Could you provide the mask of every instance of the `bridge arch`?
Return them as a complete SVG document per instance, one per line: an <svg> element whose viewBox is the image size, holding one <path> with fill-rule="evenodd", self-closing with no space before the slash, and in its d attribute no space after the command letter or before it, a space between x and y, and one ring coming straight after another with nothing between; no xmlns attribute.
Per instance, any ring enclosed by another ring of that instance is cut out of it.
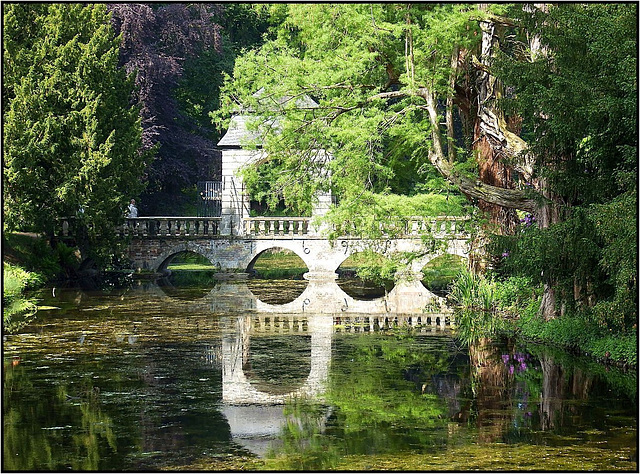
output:
<svg viewBox="0 0 640 474"><path fill-rule="evenodd" d="M245 267L246 271L250 271L258 258L266 251L277 249L282 249L290 251L300 258L308 269L313 268L313 261L310 260L309 255L310 251L309 248L304 246L304 240L302 243L298 240L278 240L266 239L264 240L258 240L254 241L248 263Z"/></svg>
<svg viewBox="0 0 640 474"><path fill-rule="evenodd" d="M158 272L163 272L177 255L187 252L191 252L199 255L207 259L212 265L216 265L216 261L212 261L210 253L207 250L207 246L195 241L177 241L159 253L153 261L154 265L151 266L150 270Z"/></svg>
<svg viewBox="0 0 640 474"><path fill-rule="evenodd" d="M296 255L300 260L306 267L308 272L309 266L305 261L304 257L299 253L297 249L293 248L288 248L280 243L274 243L273 245L267 248L262 249L258 251L257 250L251 253L251 259L245 270L248 273L252 273L254 269L254 266L258 259L262 256L267 252L277 250L284 250L289 251Z"/></svg>

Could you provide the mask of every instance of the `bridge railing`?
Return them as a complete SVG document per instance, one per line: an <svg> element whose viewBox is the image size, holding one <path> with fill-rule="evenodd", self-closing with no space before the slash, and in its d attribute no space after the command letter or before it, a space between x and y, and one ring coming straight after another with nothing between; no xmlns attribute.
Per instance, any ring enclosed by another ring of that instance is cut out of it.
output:
<svg viewBox="0 0 640 474"><path fill-rule="evenodd" d="M418 236L427 233L435 237L448 236L456 236L466 234L465 223L471 219L467 216L443 216L441 217L414 217L407 220L404 231L405 235L410 236Z"/></svg>
<svg viewBox="0 0 640 474"><path fill-rule="evenodd" d="M257 236L300 236L307 235L309 232L311 217L253 217L243 219L243 225L244 235Z"/></svg>
<svg viewBox="0 0 640 474"><path fill-rule="evenodd" d="M126 220L122 225L116 228L116 234L120 236L149 237L208 237L221 236L221 217L140 217ZM308 236L311 226L311 217L254 217L242 219L242 232L244 236L261 237L291 237ZM393 233L399 237L418 237L425 234L429 234L437 238L466 236L465 224L469 217L450 217L416 217L405 219L399 222L399 232ZM70 219L61 219L59 235L63 237L71 237ZM387 222L377 223L384 236L386 228L395 224Z"/></svg>
<svg viewBox="0 0 640 474"><path fill-rule="evenodd" d="M379 234L381 238L410 238L419 237L423 235L430 235L437 238L458 237L466 237L468 233L465 227L469 217L465 216L460 217L456 216L425 217L419 216L417 217L411 217L391 219L373 223L370 229L374 234ZM352 235L361 235L357 228L354 225L352 234L347 228L347 236Z"/></svg>
<svg viewBox="0 0 640 474"><path fill-rule="evenodd" d="M117 234L121 236L150 237L210 237L220 235L220 217L137 217L139 218L126 219L125 223L116 229Z"/></svg>

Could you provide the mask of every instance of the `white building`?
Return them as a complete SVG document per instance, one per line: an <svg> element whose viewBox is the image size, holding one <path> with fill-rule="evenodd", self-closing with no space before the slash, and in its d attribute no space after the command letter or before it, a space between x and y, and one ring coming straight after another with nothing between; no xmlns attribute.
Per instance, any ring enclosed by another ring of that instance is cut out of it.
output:
<svg viewBox="0 0 640 474"><path fill-rule="evenodd" d="M245 189L240 171L243 167L261 162L267 158L266 152L262 149L261 134L260 130L250 130L247 123L253 118L250 111L242 110L232 116L228 130L218 143L222 153L222 215L221 230L222 235L242 235L242 221L250 216L250 201ZM324 215L332 204L332 198L330 193L321 193L314 198L312 217ZM296 101L296 107L310 109L318 107L317 103L307 96ZM254 95L258 97L263 93L262 89ZM279 104L285 103L288 99L282 99ZM273 121L270 126L278 126ZM328 153L323 150L322 154Z"/></svg>

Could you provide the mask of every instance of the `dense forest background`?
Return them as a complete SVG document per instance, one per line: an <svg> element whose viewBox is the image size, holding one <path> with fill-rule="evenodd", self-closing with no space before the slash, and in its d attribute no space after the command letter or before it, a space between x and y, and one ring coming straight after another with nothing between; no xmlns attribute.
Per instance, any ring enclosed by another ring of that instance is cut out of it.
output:
<svg viewBox="0 0 640 474"><path fill-rule="evenodd" d="M272 206L282 204L303 213L314 190L332 190L339 206L329 215L338 233L344 224L382 222L418 214L472 214L476 221L475 244L486 251L474 261L475 270L502 281L517 278L540 290L539 313L545 320L576 313L599 329L625 332L637 330L637 5L632 3L486 4L237 4L233 3L71 4L3 3L3 231L28 231L52 234L57 217L76 216L79 225L92 224L87 240L107 253L116 245L104 237L121 218L128 199L137 197L142 215L167 215L194 212L197 180L216 179L221 171L216 145L233 112L250 108L271 161L245 173L250 192ZM295 106L304 95L320 104L313 111ZM259 128L276 113L279 127ZM331 161L317 151L330 150Z"/></svg>

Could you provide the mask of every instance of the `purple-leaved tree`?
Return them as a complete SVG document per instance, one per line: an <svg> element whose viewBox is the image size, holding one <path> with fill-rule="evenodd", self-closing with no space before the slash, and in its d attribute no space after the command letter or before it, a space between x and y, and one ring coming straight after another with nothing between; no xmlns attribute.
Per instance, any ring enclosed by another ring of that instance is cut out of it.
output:
<svg viewBox="0 0 640 474"><path fill-rule="evenodd" d="M221 27L217 20L223 13L222 5L173 3L167 4L146 4L124 3L108 5L116 32L122 35L120 59L127 72L136 72L137 97L141 107L144 147L148 149L157 147L155 160L147 165L145 178L148 182L147 193L177 194L185 187L193 184L207 175L215 158L215 143L209 138L213 131L205 129L181 110L174 94L181 78L185 61L195 57L204 51L211 50L222 54ZM144 211L151 213L157 212L151 202L147 202Z"/></svg>

